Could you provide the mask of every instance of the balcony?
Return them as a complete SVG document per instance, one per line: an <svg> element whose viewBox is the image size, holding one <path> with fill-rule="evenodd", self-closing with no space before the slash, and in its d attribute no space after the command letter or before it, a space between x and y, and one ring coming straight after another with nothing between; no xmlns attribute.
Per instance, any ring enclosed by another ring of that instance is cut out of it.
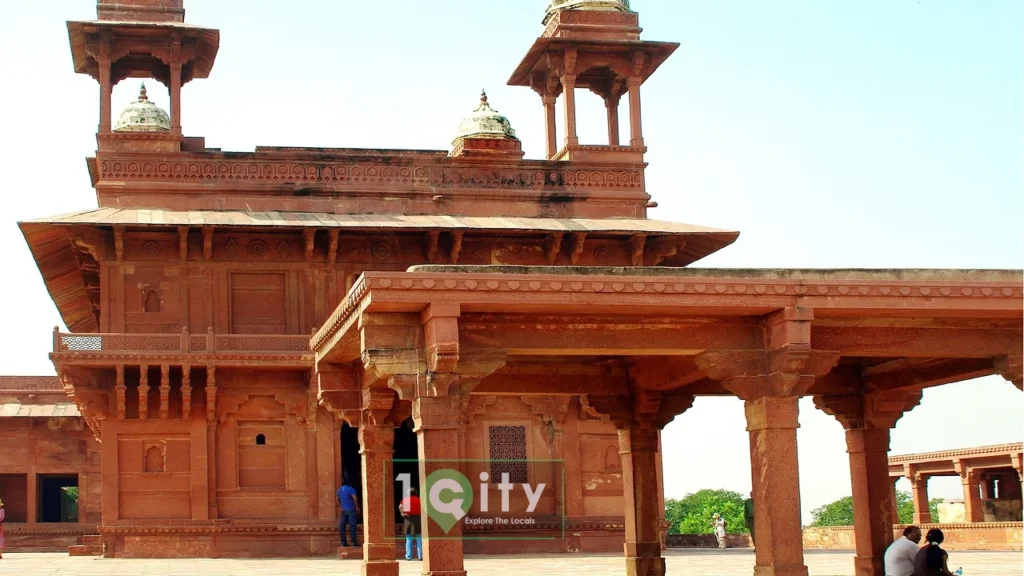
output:
<svg viewBox="0 0 1024 576"><path fill-rule="evenodd" d="M55 364L93 366L117 364L200 364L253 366L311 366L313 357L307 335L217 334L211 330L204 334L194 335L185 330L178 334L90 333L63 333L55 328L51 358Z"/></svg>

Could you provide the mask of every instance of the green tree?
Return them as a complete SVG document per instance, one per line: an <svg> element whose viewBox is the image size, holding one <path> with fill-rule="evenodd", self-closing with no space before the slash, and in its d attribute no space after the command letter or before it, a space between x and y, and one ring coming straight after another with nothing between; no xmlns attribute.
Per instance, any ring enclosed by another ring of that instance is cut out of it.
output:
<svg viewBox="0 0 1024 576"><path fill-rule="evenodd" d="M853 526L853 504L852 497L845 497L836 501L818 508L812 511L812 526ZM900 524L909 524L913 522L913 512L914 508L911 494L904 492L897 492L897 511ZM938 521L938 504L945 500L939 498L929 500L929 507L934 521Z"/></svg>
<svg viewBox="0 0 1024 576"><path fill-rule="evenodd" d="M718 512L725 519L727 531L731 533L743 533L747 532L744 522L743 496L738 493L726 490L703 489L695 493L689 494L681 499L666 499L666 521L670 523L669 534L710 534L714 531L712 522L713 514Z"/></svg>

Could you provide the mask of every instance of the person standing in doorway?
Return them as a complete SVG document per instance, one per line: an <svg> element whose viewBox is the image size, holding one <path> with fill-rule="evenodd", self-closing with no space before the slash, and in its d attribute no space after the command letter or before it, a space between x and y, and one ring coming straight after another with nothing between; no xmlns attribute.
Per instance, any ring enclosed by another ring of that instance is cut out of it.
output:
<svg viewBox="0 0 1024 576"><path fill-rule="evenodd" d="M754 512L754 505L752 497L744 500L744 523L749 532L752 547L756 549L755 531Z"/></svg>
<svg viewBox="0 0 1024 576"><path fill-rule="evenodd" d="M715 513L713 516L713 524L715 533L718 543L718 549L726 549L726 523L719 513Z"/></svg>
<svg viewBox="0 0 1024 576"><path fill-rule="evenodd" d="M341 508L341 515L339 523L339 529L341 546L349 546L346 534L346 526L350 527L352 546L358 546L357 537L357 526L360 510L357 491L351 485L346 477L336 494L337 500Z"/></svg>
<svg viewBox="0 0 1024 576"><path fill-rule="evenodd" d="M403 531L406 541L406 545L405 560L413 560L413 544L415 543L415 560L422 560L421 512L421 503L418 497L416 488L410 488L408 495L400 502L400 511L404 519L403 526Z"/></svg>

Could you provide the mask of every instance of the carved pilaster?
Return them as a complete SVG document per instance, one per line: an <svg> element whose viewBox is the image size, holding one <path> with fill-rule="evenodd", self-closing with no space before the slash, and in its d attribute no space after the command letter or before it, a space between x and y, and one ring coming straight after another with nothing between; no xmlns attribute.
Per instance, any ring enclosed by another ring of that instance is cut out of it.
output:
<svg viewBox="0 0 1024 576"><path fill-rule="evenodd" d="M182 396L182 419L188 421L191 417L191 397L192 393L191 378L191 366L187 364L182 366L182 382L181 386Z"/></svg>
<svg viewBox="0 0 1024 576"><path fill-rule="evenodd" d="M217 409L216 404L217 395L216 376L216 367L210 364L207 368L206 395L206 417L209 422L213 423L217 421L216 414Z"/></svg>
<svg viewBox="0 0 1024 576"><path fill-rule="evenodd" d="M159 388L160 399L159 416L162 420L168 418L169 408L170 382L170 377L169 372L171 368L167 365L162 365L160 369L161 377Z"/></svg>
<svg viewBox="0 0 1024 576"><path fill-rule="evenodd" d="M148 366L143 364L140 368L139 401L139 419L144 421L148 419L148 403L149 389Z"/></svg>
<svg viewBox="0 0 1024 576"><path fill-rule="evenodd" d="M124 370L124 365L117 365L115 369L116 371L116 382L115 386L116 402L116 409L117 419L121 421L125 420L126 414L126 390Z"/></svg>

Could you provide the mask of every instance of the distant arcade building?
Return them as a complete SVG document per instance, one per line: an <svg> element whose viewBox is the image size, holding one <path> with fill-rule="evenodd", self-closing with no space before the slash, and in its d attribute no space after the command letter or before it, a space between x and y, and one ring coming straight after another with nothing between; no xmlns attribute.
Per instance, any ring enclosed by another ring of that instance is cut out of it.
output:
<svg viewBox="0 0 1024 576"><path fill-rule="evenodd" d="M678 45L641 39L638 16L624 0L554 0L544 18L544 29L508 82L536 90L543 105L547 147L544 160L526 160L510 123L484 96L444 151L258 147L254 152L225 153L182 133L181 85L210 75L219 45L219 31L186 24L181 0L99 1L96 21L68 22L75 71L96 77L101 89L96 156L87 160L98 209L19 223L68 332L55 331L52 359L64 387L100 443L101 534L107 556L305 556L331 553L337 543L335 490L346 475L359 486L364 512L364 574L395 576L395 475L406 473L417 484L443 461L503 459L526 482L546 480L536 461L561 461L565 490L545 492L528 529L529 542L481 539L494 531L456 526L446 533L433 519L424 521L425 575L464 575L463 552L585 552L623 549L627 574L663 574L664 505L659 430L690 407L696 395L735 395L744 400L750 436L759 575L804 576L796 440L798 398L809 395L846 427L856 506L858 574L881 574L881 553L893 536L887 456L889 431L928 386L998 373L1021 387L1022 281L1017 271L700 270L685 267L735 241L737 232L648 219L640 88ZM152 78L170 88L170 114L151 104L146 91L114 122L111 87L126 78ZM574 91L582 87L606 101L607 144L579 142ZM629 138L618 133L621 97L628 101ZM558 101L563 105L563 126L555 126Z"/></svg>

